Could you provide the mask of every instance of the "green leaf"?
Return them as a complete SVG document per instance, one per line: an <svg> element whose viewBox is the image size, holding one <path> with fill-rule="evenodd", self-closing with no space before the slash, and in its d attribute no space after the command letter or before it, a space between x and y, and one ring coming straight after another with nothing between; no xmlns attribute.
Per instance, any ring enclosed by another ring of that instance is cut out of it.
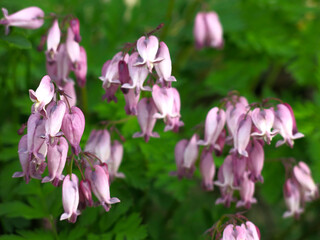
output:
<svg viewBox="0 0 320 240"><path fill-rule="evenodd" d="M14 235L2 235L1 237L0 235L0 240L22 240L25 238L20 237L22 236Z"/></svg>
<svg viewBox="0 0 320 240"><path fill-rule="evenodd" d="M32 46L31 42L27 39L24 35L16 33L10 33L10 34L6 36L2 34L1 36L0 34L0 40L7 43L10 47L12 47L22 49L30 49Z"/></svg>
<svg viewBox="0 0 320 240"><path fill-rule="evenodd" d="M120 240L124 239L131 240L139 240L144 239L147 237L147 233L145 225L141 225L142 220L138 213L133 213L128 218L124 217L119 220L115 226L112 231L116 234L116 240Z"/></svg>
<svg viewBox="0 0 320 240"><path fill-rule="evenodd" d="M11 201L13 202L8 202L0 204L0 216L13 217L23 217L27 219L36 219L43 218L47 215L44 213L39 209L35 209L21 202L17 201Z"/></svg>

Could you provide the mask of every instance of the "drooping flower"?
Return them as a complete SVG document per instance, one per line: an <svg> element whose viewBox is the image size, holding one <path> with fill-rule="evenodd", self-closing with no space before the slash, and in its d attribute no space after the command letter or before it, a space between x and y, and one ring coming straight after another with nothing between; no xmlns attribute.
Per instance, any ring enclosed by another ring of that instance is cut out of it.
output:
<svg viewBox="0 0 320 240"><path fill-rule="evenodd" d="M5 25L6 29L5 31L6 35L9 34L9 27L12 26L24 28L29 29L35 29L39 28L43 25L44 21L44 13L40 8L36 7L32 6L34 7L29 7L21 10L10 15L8 14L8 10L4 8L2 8L3 16L4 14L4 19L0 19L0 24L1 24Z"/></svg>
<svg viewBox="0 0 320 240"><path fill-rule="evenodd" d="M70 23L70 28L72 29L74 36L74 40L79 43L81 41L80 30L80 24L79 19L75 18L71 19L69 23Z"/></svg>
<svg viewBox="0 0 320 240"><path fill-rule="evenodd" d="M61 128L62 131L70 143L72 147L74 154L77 155L80 153L81 149L79 144L85 127L85 119L83 114L81 110L77 107L73 106L72 108L71 106L70 112L67 111L64 116Z"/></svg>
<svg viewBox="0 0 320 240"><path fill-rule="evenodd" d="M160 42L160 46L156 57L158 59L162 59L160 58L164 59L158 63L155 64L155 68L157 73L159 77L159 80L161 83L168 82L176 81L175 77L171 75L172 69L172 65L169 50L167 46L164 42Z"/></svg>
<svg viewBox="0 0 320 240"><path fill-rule="evenodd" d="M195 20L194 29L193 31L197 48L200 49L204 47L222 48L224 44L223 37L223 29L220 22L218 15L214 12L212 11L207 13L203 12L199 12L196 16Z"/></svg>
<svg viewBox="0 0 320 240"><path fill-rule="evenodd" d="M287 106L288 105L282 104L277 104L277 110L273 113L275 113L275 118L273 128L274 126L274 129L278 130L280 134L283 138L283 140L279 140L276 144L276 148L286 143L292 148L294 143L293 139L294 140L305 136L303 134L298 132L296 127L295 120L292 109Z"/></svg>
<svg viewBox="0 0 320 240"><path fill-rule="evenodd" d="M70 80L66 81L62 87L60 87L60 90L62 90L66 96L60 96L60 99L64 101L65 101L66 104L71 107L75 106L77 102L77 98L74 85L75 84L73 80L69 79Z"/></svg>
<svg viewBox="0 0 320 240"><path fill-rule="evenodd" d="M29 183L30 179L29 172L29 161L30 161L28 149L28 139L27 134L23 136L22 137L19 142L18 151L20 163L22 168L22 172L15 172L12 177L14 178L23 177L25 178L26 183Z"/></svg>
<svg viewBox="0 0 320 240"><path fill-rule="evenodd" d="M51 78L47 75L45 75L41 80L41 81L36 91L30 89L29 92L29 96L31 100L34 104L32 107L33 112L38 112L46 116L46 112L45 107L52 99L54 95L54 86L52 82L51 83Z"/></svg>
<svg viewBox="0 0 320 240"><path fill-rule="evenodd" d="M108 169L110 181L112 181L116 178L124 178L125 176L122 172L118 172L118 170L121 164L123 156L123 146L119 141L115 140L113 143L113 145L111 147L111 155L108 161L107 162Z"/></svg>
<svg viewBox="0 0 320 240"><path fill-rule="evenodd" d="M263 138L269 145L274 136L279 132L276 130L271 131L272 126L273 128L274 118L274 112L270 109L264 109L256 108L252 111L251 116L253 123L255 126L260 132L254 132L250 135Z"/></svg>
<svg viewBox="0 0 320 240"><path fill-rule="evenodd" d="M84 87L86 83L87 67L87 57L85 49L81 46L80 47L80 57L78 61L74 70L75 75L77 79L77 82L80 87Z"/></svg>
<svg viewBox="0 0 320 240"><path fill-rule="evenodd" d="M250 208L252 203L256 203L257 201L253 196L254 194L255 186L254 182L249 179L249 172L245 172L243 175L243 177L242 181L240 185L240 192L241 200L237 202L236 208L237 207L241 207L243 206L248 209Z"/></svg>
<svg viewBox="0 0 320 240"><path fill-rule="evenodd" d="M174 94L172 90L172 88L164 88L166 87L161 88L157 85L154 85L152 91L152 97L157 108L160 113L153 114L155 118L162 118L173 117L177 117L177 113L173 114L174 98Z"/></svg>
<svg viewBox="0 0 320 240"><path fill-rule="evenodd" d="M221 108L220 110L216 107L214 107L208 112L205 123L205 135L204 140L199 140L197 144L207 146L211 145L220 150L220 146L215 144L217 141L225 124L226 119L225 114L225 113Z"/></svg>
<svg viewBox="0 0 320 240"><path fill-rule="evenodd" d="M252 147L250 148L248 162L248 169L250 170L250 174L249 178L253 181L257 181L263 182L263 178L261 174L264 162L264 152L263 147L259 142L258 140L253 140L252 143Z"/></svg>
<svg viewBox="0 0 320 240"><path fill-rule="evenodd" d="M143 86L144 82L146 79L148 75L148 69L143 66L136 65L136 64L139 60L139 54L136 52L134 52L129 58L128 62L128 66L129 74L131 78L132 82L132 84L126 83L121 86L121 88L125 88L132 89L136 88L138 93L140 90L149 91L151 91L151 88L147 86L148 87Z"/></svg>
<svg viewBox="0 0 320 240"><path fill-rule="evenodd" d="M166 116L165 121L166 125L164 131L164 132L172 130L177 133L180 127L184 126L184 123L181 121L180 120L181 115L180 114L181 103L180 99L180 95L177 89L175 88L170 88L171 93L173 96L173 104L171 114Z"/></svg>
<svg viewBox="0 0 320 240"><path fill-rule="evenodd" d="M212 191L214 187L213 181L215 173L215 165L213 159L212 152L207 150L203 150L203 151L200 158L200 170L202 177L202 188L208 191Z"/></svg>
<svg viewBox="0 0 320 240"><path fill-rule="evenodd" d="M301 191L303 195L303 200L306 201L311 201L319 197L319 190L312 177L310 169L307 164L301 161L300 161L298 165L293 168L293 174L295 179L296 179L300 186Z"/></svg>
<svg viewBox="0 0 320 240"><path fill-rule="evenodd" d="M48 145L48 151L47 158L48 164L49 176L43 178L42 183L49 182L53 181L52 182L53 186L58 186L59 182L65 177L62 174L66 162L68 150L68 143L64 137L60 137L55 146Z"/></svg>
<svg viewBox="0 0 320 240"><path fill-rule="evenodd" d="M85 151L91 153L95 155L100 159L102 163L106 163L107 161L110 157L111 151L111 147L110 136L109 132L105 129L106 130L92 130L91 132L85 148Z"/></svg>
<svg viewBox="0 0 320 240"><path fill-rule="evenodd" d="M159 62L163 60L163 58L156 58L156 55L158 51L159 46L159 42L157 37L156 37L152 35L148 37L143 36L137 40L137 50L142 59L134 64L137 66L141 66L146 65L149 72L153 72L152 71L154 64Z"/></svg>
<svg viewBox="0 0 320 240"><path fill-rule="evenodd" d="M284 196L286 205L287 205L288 211L287 211L283 214L283 218L285 218L293 216L297 218L298 218L303 211L304 211L302 207L300 206L301 202L300 200L301 198L298 184L294 180L289 178L285 182L283 189Z"/></svg>
<svg viewBox="0 0 320 240"><path fill-rule="evenodd" d="M152 116L157 112L157 110L153 101L152 98L148 99L149 98L144 98L139 101L139 102L137 106L137 114L138 120L141 130L141 132L135 133L132 138L143 137L144 137L145 141L148 142L150 137L154 137L156 138L160 137L158 133L154 132L152 132L157 119Z"/></svg>
<svg viewBox="0 0 320 240"><path fill-rule="evenodd" d="M50 144L54 144L55 143L54 138L61 135L60 132L61 127L62 123L66 110L66 105L64 101L60 99L57 103L53 102L48 108L48 118L46 121L45 125L46 135L49 140Z"/></svg>
<svg viewBox="0 0 320 240"><path fill-rule="evenodd" d="M60 42L60 38L61 34L57 18L56 20L54 20L52 27L49 29L47 39L47 50L46 54L48 59L46 60L50 61L54 60L56 56L58 48Z"/></svg>
<svg viewBox="0 0 320 240"><path fill-rule="evenodd" d="M137 115L137 107L139 100L140 96L140 92L138 93L133 89L129 89L129 91L125 94L124 95L125 100L126 104L124 108L126 112L127 115Z"/></svg>
<svg viewBox="0 0 320 240"><path fill-rule="evenodd" d="M80 185L79 194L80 204L84 205L83 208L85 208L85 206L89 206L92 207L93 205L93 201L92 197L90 181L86 179L87 180L82 180L80 181Z"/></svg>
<svg viewBox="0 0 320 240"><path fill-rule="evenodd" d="M129 55L127 54L123 56L123 54L122 52L118 52L112 59L113 60L108 60L103 66L102 71L102 75L99 79L103 81L103 87L104 89L109 88L111 84L120 84L119 73L118 65L121 60L123 60L128 63Z"/></svg>
<svg viewBox="0 0 320 240"><path fill-rule="evenodd" d="M102 205L106 211L109 211L112 204L120 202L121 201L117 198L113 197L112 199L110 196L110 191L109 187L110 185L109 181L109 177L103 168L99 165L95 165L93 166L94 170L93 172L91 168L90 167L86 168L85 175L86 177L90 182L91 187L93 192Z"/></svg>
<svg viewBox="0 0 320 240"><path fill-rule="evenodd" d="M238 152L241 155L245 157L248 157L248 153L246 150L247 147L250 140L250 136L252 124L251 116L248 114L243 114L239 117L236 130L234 137L234 150Z"/></svg>
<svg viewBox="0 0 320 240"><path fill-rule="evenodd" d="M80 211L78 210L79 198L78 179L76 175L75 174L69 175L69 174L64 178L62 186L62 200L64 211L60 218L60 221L67 219L68 219L69 222L75 223L78 215L80 215Z"/></svg>
<svg viewBox="0 0 320 240"><path fill-rule="evenodd" d="M70 59L73 64L76 64L79 60L80 62L80 47L79 43L75 41L75 36L73 31L71 27L69 27L68 30L67 35L66 46L66 50Z"/></svg>
<svg viewBox="0 0 320 240"><path fill-rule="evenodd" d="M196 143L197 141L197 136L195 133L190 140L185 139L181 140L176 144L175 149L175 159L177 167L177 174L179 178L186 177L191 178L195 169L195 163L198 157L198 147Z"/></svg>

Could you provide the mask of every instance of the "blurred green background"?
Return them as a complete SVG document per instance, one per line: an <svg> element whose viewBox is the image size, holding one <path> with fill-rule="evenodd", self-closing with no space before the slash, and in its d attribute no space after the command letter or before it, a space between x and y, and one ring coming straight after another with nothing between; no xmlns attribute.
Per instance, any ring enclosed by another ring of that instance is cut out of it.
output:
<svg viewBox="0 0 320 240"><path fill-rule="evenodd" d="M85 90L77 89L79 105L85 113L86 125L82 143L83 148L92 129L99 127L99 122L105 120L116 120L126 118L123 98L120 91L117 95L119 102L109 104L100 100L103 94L102 83L99 79L103 63L119 51L125 42L133 42L163 22L165 27L156 35L169 46L173 65L173 74L178 80L173 85L181 94L181 115L185 125L178 134L163 131L164 124L159 121L155 129L161 135L161 139L152 139L147 144L141 139L131 139L132 134L140 129L135 117L117 126L125 138L123 163L119 170L125 173L126 178L116 180L111 187L111 196L120 198L122 203L112 206L110 213L105 213L102 207L90 208L83 211L75 224L58 221L62 212L61 189L34 179L28 185L21 179L11 179L12 174L21 169L17 152L20 137L16 131L27 121L32 104L28 95L28 89L36 89L42 77L46 74L44 53L36 50L42 36L50 26L50 21L46 22L42 28L35 30L12 28L10 36L4 37L4 27L0 26L0 137L0 240L27 239L125 239L129 240L152 239L203 239L205 230L209 228L224 214L240 211L233 206L229 209L213 204L220 194L217 187L213 192L202 192L200 173L197 169L193 179L180 180L168 174L175 170L174 149L176 142L183 138L191 138L196 125L204 122L207 112L232 90L237 90L252 103L267 97L276 97L291 104L295 113L299 131L305 134L305 138L297 140L293 150L286 146L275 149L275 141L265 148L264 184L257 183L255 195L259 202L244 214L260 228L262 239L320 239L320 200L308 204L300 220L282 219L282 214L286 209L281 188L285 179L284 168L279 158L293 157L298 161L303 160L309 164L316 182L320 182L320 93L320 2L315 0L223 0L207 1L165 0L91 0L43 1L27 0L21 1L1 0L0 7L6 7L12 13L28 6L38 6L48 14L52 12L62 15L72 14L80 19L82 40L81 45L85 47L88 57L88 71L87 84ZM195 14L203 10L214 10L219 14L224 30L225 46L223 50L207 49L195 51L192 31ZM224 157L215 157L215 164L220 167ZM120 138L114 133L113 139Z"/></svg>

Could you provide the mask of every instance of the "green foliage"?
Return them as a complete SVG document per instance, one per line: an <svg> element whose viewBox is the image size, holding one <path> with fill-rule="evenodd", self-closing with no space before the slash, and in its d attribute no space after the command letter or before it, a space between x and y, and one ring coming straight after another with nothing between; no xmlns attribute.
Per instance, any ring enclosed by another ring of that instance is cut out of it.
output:
<svg viewBox="0 0 320 240"><path fill-rule="evenodd" d="M280 218L286 209L282 192L285 175L281 159L291 157L307 162L311 167L315 181L320 183L320 126L320 93L320 3L315 0L293 0L289 1L273 0L218 0L214 1L196 0L138 0L136 5L131 8L120 0L41 1L31 0L21 1L1 0L1 7L6 7L10 13L28 6L40 6L47 15L52 12L62 16L71 14L79 18L81 25L82 45L86 48L88 59L88 75L85 89L77 88L78 104L84 111L86 119L86 128L81 144L83 148L91 130L101 127L100 121L114 121L127 118L124 109L125 102L121 93L117 93L118 103L107 103L100 100L103 94L102 83L99 79L103 63L119 51L126 42L134 42L142 35L162 23L164 27L157 35L161 40L166 42L170 50L173 66L173 74L178 80L172 85L179 90L181 97L181 115L185 125L179 133L163 132L164 124L158 121L155 128L161 137L145 143L142 139L132 139L132 134L140 130L136 118L129 118L117 126L124 138L124 158L120 171L126 175L126 179L118 179L111 184L111 195L120 199L121 203L114 205L107 214L102 207L84 209L75 224L58 221L62 212L61 187L55 188L49 183L43 184L33 178L28 185L21 179L11 179L12 173L21 170L17 152L17 148L20 137L16 131L27 121L32 103L28 96L28 89L36 89L42 76L46 74L44 53L36 51L41 37L51 25L49 19L40 30L31 30L12 28L10 35L4 36L4 27L0 26L0 108L1 112L0 131L0 240L43 239L108 239L112 240L167 239L204 239L203 233L224 214L239 211L233 206L229 209L214 204L219 195L219 189L215 188L214 192L204 192L201 188L200 172L196 170L194 178L179 180L171 173L175 171L174 149L176 142L183 138L190 138L195 131L199 134L204 134L196 126L203 123L209 109L219 104L219 100L232 90L237 90L252 103L267 97L278 97L291 104L295 113L298 129L307 137L295 141L294 150L287 147L273 148L277 139L265 150L264 184L256 184L257 203L245 215L260 228L262 239L316 240L320 238L319 225L319 200L306 206L304 213L299 221ZM192 31L195 14L202 10L214 10L219 14L224 30L225 45L223 50L207 49L195 51ZM215 166L220 166L223 160L223 156L215 158ZM119 135L112 133L112 139L119 139Z"/></svg>

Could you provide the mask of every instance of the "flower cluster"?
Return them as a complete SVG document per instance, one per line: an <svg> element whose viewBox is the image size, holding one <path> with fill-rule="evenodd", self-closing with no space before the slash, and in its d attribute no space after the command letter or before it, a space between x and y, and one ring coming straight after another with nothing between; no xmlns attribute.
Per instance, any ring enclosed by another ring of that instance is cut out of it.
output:
<svg viewBox="0 0 320 240"><path fill-rule="evenodd" d="M200 169L202 176L202 184L205 190L212 191L215 185L219 186L222 197L216 200L216 204L221 203L229 207L231 202L236 200L233 196L234 190L239 190L241 199L237 203L236 207L241 207L250 208L252 203L257 203L254 197L255 185L257 181L264 182L261 173L264 163L264 144L270 144L273 137L278 133L284 138L276 143L276 147L286 143L293 148L293 140L304 136L298 132L292 109L287 103L281 103L275 107L257 107L257 103L249 105L247 100L243 97L231 93L223 102L225 105L225 110L221 108L215 107L208 112L205 122L204 140L198 140L198 135L194 134L190 140L184 139L177 143L175 149L175 156L177 167L177 174L180 178L185 177L191 177L195 169L195 164L198 157L199 145L204 147L200 159ZM225 159L218 172L218 180L213 181L215 173L215 165L213 159L213 151L217 156L221 155L225 144L232 145L229 153ZM266 106L267 101L263 102Z"/></svg>
<svg viewBox="0 0 320 240"><path fill-rule="evenodd" d="M226 215L222 216L218 222L214 224L211 228L206 231L206 233L211 235L211 239L222 240L256 240L260 240L260 231L258 227L250 221L244 216L238 213L232 215ZM225 218L229 218L229 220L225 222Z"/></svg>
<svg viewBox="0 0 320 240"><path fill-rule="evenodd" d="M46 63L47 73L60 89L64 91L70 98L69 100L70 106L76 105L76 95L74 86L74 82L69 76L70 72L73 71L76 77L79 86L84 87L86 83L87 67L87 57L85 49L78 44L81 40L80 31L80 24L78 18L71 18L68 16L63 19L63 27L66 27L66 34L62 34L60 29L58 20L54 15L50 15L50 18L53 18L52 25L48 30L46 35L42 37L40 45L38 49L42 49L45 42L47 46L46 55ZM5 8L1 8L5 18L0 20L0 24L6 25L6 34L9 34L9 27L12 26L30 29L40 28L43 24L45 15L41 9L37 7L28 7L8 16L8 12ZM61 43L61 37L66 35L65 43Z"/></svg>
<svg viewBox="0 0 320 240"><path fill-rule="evenodd" d="M118 102L115 93L120 86L126 102L125 110L128 115L137 115L138 121L141 128L141 132L135 133L132 137L143 137L147 143L150 137L159 137L159 134L153 131L157 119L164 119L166 126L164 132L169 130L178 131L179 127L184 124L180 119L180 96L178 90L171 87L171 83L177 80L171 75L172 69L170 54L167 45L163 42L159 42L158 38L153 35L149 35L140 37L135 44L131 44L137 51L133 50L130 55L126 52L118 52L112 59L107 61L103 66L101 79L106 93L103 97L109 102L112 101ZM151 92L151 96L140 99L141 92ZM147 86L144 84L149 76L148 82L154 84Z"/></svg>
<svg viewBox="0 0 320 240"><path fill-rule="evenodd" d="M95 194L101 205L108 211L111 204L119 202L119 199L110 197L108 164L111 166L110 175L111 180L114 176L122 175L117 173L122 157L122 146L116 141L108 155L98 147L104 144L102 136L95 134L95 137L91 137L87 147L91 150L89 146L92 142L96 151L92 154L81 152L80 143L85 126L85 120L84 115L78 107L72 106L68 103L68 97L55 87L48 74L42 78L39 86L35 91L29 90L30 99L34 102L32 108L32 112L27 123L27 134L22 137L19 143L19 157L22 168L22 172L15 172L12 177L24 177L27 183L33 178L42 179L42 183L51 182L55 186L59 186L62 182L62 199L64 210L65 211L61 216L60 220L68 219L71 222L75 222L80 213L79 209L88 206L93 206L91 191ZM72 171L73 161L77 165L83 178L79 184L78 178ZM42 175L47 166L49 175L44 177ZM66 168L68 173L65 177L63 174L63 170ZM71 148L71 154L68 158L69 145ZM104 156L106 161L100 161ZM94 162L97 158L100 162ZM82 205L79 207L79 200ZM60 100L57 99L60 94Z"/></svg>
<svg viewBox="0 0 320 240"><path fill-rule="evenodd" d="M80 30L80 24L78 19L73 18L69 20L69 25L67 29L66 39L65 42L61 42L61 31L59 27L58 19L54 19L51 28L49 29L46 37L47 49L45 53L46 55L46 63L47 71L48 75L52 78L61 90L63 90L67 95L71 97L70 104L73 107L76 103L76 96L74 86L74 82L69 76L71 71L73 71L76 77L78 85L81 87L84 87L86 83L87 65L87 56L84 47L80 46L79 43L81 41ZM64 26L68 26L65 23Z"/></svg>
<svg viewBox="0 0 320 240"><path fill-rule="evenodd" d="M224 45L223 34L223 29L219 19L218 14L212 11L210 12L200 12L196 15L193 32L195 40L196 48L200 49L204 47L209 47L221 49Z"/></svg>
<svg viewBox="0 0 320 240"><path fill-rule="evenodd" d="M303 207L306 202L310 202L319 197L319 192L318 187L315 183L311 175L311 171L307 164L303 162L299 162L296 166L293 167L292 171L289 172L290 177L286 179L283 189L284 196L286 205L287 205L288 211L285 212L283 216L284 218L294 216L295 218L299 218L299 216L303 211Z"/></svg>
<svg viewBox="0 0 320 240"><path fill-rule="evenodd" d="M252 222L248 221L247 222L240 224L242 225L238 225L234 226L233 224L226 225L228 226L224 229L222 238L221 240L234 240L238 239L249 240L260 240L260 232L259 230Z"/></svg>

